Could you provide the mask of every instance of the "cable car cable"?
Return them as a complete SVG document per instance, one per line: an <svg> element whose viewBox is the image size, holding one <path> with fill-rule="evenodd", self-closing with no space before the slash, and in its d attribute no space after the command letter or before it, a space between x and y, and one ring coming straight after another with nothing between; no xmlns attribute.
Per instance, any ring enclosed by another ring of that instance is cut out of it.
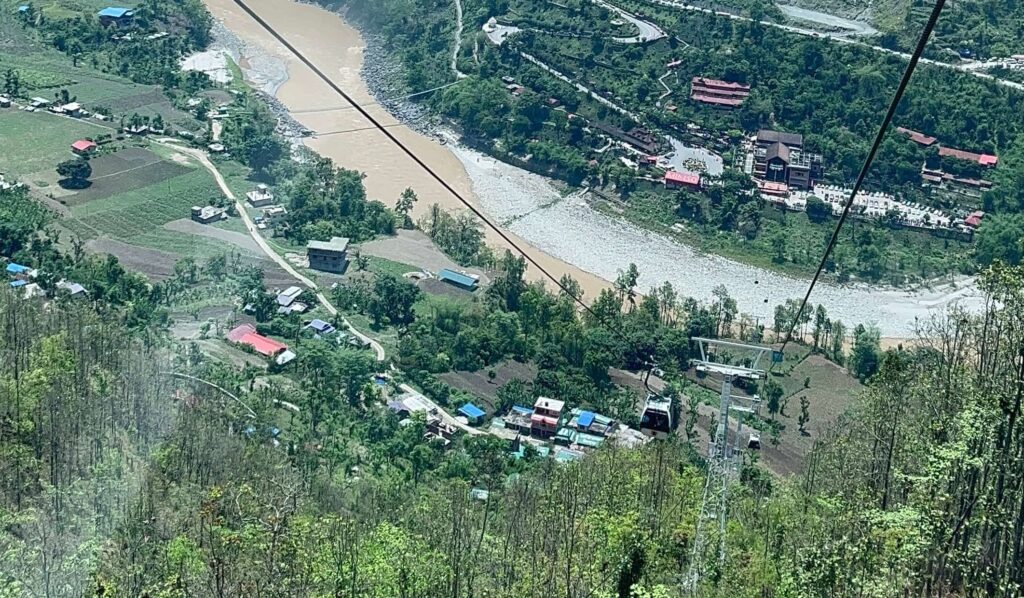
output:
<svg viewBox="0 0 1024 598"><path fill-rule="evenodd" d="M270 24L258 14L243 0L234 0L234 3L271 35L359 113L438 183L521 255L540 272L570 297L599 322L603 324L628 344L633 344L620 329L611 327L588 305L580 297L576 297L565 285L518 245L509 234L499 228L479 209L467 200L421 158L367 111L364 107L356 102L329 77Z"/></svg>
<svg viewBox="0 0 1024 598"><path fill-rule="evenodd" d="M793 318L785 338L779 351L783 352L790 341L800 318L838 240L840 232L850 213L855 199L860 190L888 129L906 89L945 4L945 0L937 0L925 25L914 52L899 84L864 163L861 168L850 196L845 205L816 271L804 296L800 306ZM776 364L773 358L769 372Z"/></svg>

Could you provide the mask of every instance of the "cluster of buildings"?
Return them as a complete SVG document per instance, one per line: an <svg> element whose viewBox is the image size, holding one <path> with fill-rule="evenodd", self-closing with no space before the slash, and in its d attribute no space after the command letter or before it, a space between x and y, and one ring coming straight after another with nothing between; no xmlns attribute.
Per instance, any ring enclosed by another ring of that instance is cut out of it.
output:
<svg viewBox="0 0 1024 598"><path fill-rule="evenodd" d="M39 274L37 269L13 262L7 262L5 271L9 278L8 286L19 292L23 297L28 298L44 295L44 291L36 281ZM87 297L88 292L83 285L72 281L62 280L55 285L56 293L75 298Z"/></svg>
<svg viewBox="0 0 1024 598"><path fill-rule="evenodd" d="M977 178L958 176L945 172L940 168L930 168L925 163L920 170L923 184L976 197L993 187L992 182L982 178ZM984 168L995 168L998 164L998 157L991 154L977 153L940 145L938 139L913 130L897 126L897 132L903 135L916 144L925 148L938 147L938 157L954 159L972 163Z"/></svg>
<svg viewBox="0 0 1024 598"><path fill-rule="evenodd" d="M271 227L278 227L286 223L288 213L285 207L275 203L275 197L267 185L262 183L257 185L254 189L246 193L246 199L250 206L261 210L261 215L255 218L254 221L259 229L264 229Z"/></svg>
<svg viewBox="0 0 1024 598"><path fill-rule="evenodd" d="M633 430L611 418L591 411L577 408L566 410L564 402L546 397L539 397L532 407L513 406L509 413L492 421L492 428L504 428L526 437L552 441L554 445L564 447L571 451L577 451L581 457L584 450L597 448L610 438L629 446L641 445L648 440L639 431Z"/></svg>

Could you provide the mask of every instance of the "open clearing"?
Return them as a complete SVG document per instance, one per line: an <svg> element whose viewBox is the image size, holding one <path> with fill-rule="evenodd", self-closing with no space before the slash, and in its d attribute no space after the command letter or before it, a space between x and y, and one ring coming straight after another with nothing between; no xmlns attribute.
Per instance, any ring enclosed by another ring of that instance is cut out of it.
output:
<svg viewBox="0 0 1024 598"><path fill-rule="evenodd" d="M848 374L846 370L818 355L811 355L793 369L788 376L780 380L786 393L782 401L786 404L785 415L779 414L777 420L785 426L780 436L779 446L772 446L768 434L762 433L762 461L772 470L781 474L793 473L799 470L804 458L811 449L816 439L826 430L836 422L839 417L854 401L864 387L860 382ZM800 412L800 399L804 395L810 402L808 410L810 417L806 435L799 432L798 420ZM804 381L809 378L809 386L804 389ZM763 415L768 416L767 411L762 411Z"/></svg>
<svg viewBox="0 0 1024 598"><path fill-rule="evenodd" d="M454 388L467 392L479 400L478 405L490 415L494 415L498 390L511 379L516 378L532 383L537 373L536 365L508 360L475 372L459 371L445 373L440 375L440 379ZM493 381L488 378L488 370L494 370L495 376Z"/></svg>
<svg viewBox="0 0 1024 598"><path fill-rule="evenodd" d="M483 271L475 268L463 268L453 261L436 247L427 235L420 231L398 230L396 236L371 241L363 244L358 248L362 255L381 257L395 262L411 264L418 268L425 269L435 273L442 269L464 270L471 273L481 275L481 284L486 283L487 279Z"/></svg>
<svg viewBox="0 0 1024 598"><path fill-rule="evenodd" d="M32 183L32 174L45 172L44 180L56 180L55 168L58 163L73 157L70 146L76 140L105 133L105 129L79 120L59 117L48 113L32 113L14 109L0 109L0 137L3 141L3 150L0 154L0 172L21 178L27 183Z"/></svg>
<svg viewBox="0 0 1024 598"><path fill-rule="evenodd" d="M188 218L182 218L164 224L165 229L186 234L195 235L229 243L248 253L256 255L260 254L260 249L248 234L227 230L213 226L201 224Z"/></svg>

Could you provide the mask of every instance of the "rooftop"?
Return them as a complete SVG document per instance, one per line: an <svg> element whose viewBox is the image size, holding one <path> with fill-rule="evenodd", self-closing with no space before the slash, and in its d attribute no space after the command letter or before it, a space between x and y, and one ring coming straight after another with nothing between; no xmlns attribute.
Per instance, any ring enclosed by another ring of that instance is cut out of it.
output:
<svg viewBox="0 0 1024 598"><path fill-rule="evenodd" d="M799 134L764 129L758 131L756 141L760 144L768 144L781 143L791 147L802 147L803 143L803 136Z"/></svg>
<svg viewBox="0 0 1024 598"><path fill-rule="evenodd" d="M287 351L288 347L284 344L256 333L256 329L250 324L243 324L228 332L227 337L228 341L249 345L259 353L268 356L274 355L283 351Z"/></svg>
<svg viewBox="0 0 1024 598"><path fill-rule="evenodd" d="M467 403L459 408L458 412L470 418L480 418L484 416L485 412L481 409L475 405L471 403Z"/></svg>
<svg viewBox="0 0 1024 598"><path fill-rule="evenodd" d="M545 397L540 397L536 400L534 408L537 409L542 409L555 412L561 412L564 407L564 401L561 401Z"/></svg>
<svg viewBox="0 0 1024 598"><path fill-rule="evenodd" d="M694 173L684 172L669 171L665 173L665 183L671 183L693 185L695 186L700 184L700 175Z"/></svg>
<svg viewBox="0 0 1024 598"><path fill-rule="evenodd" d="M478 284L478 279L473 276L447 269L443 269L438 272L438 279L442 281L455 283L461 286L472 287Z"/></svg>
<svg viewBox="0 0 1024 598"><path fill-rule="evenodd" d="M130 17L133 13L132 9L120 7L107 7L98 12L98 16L103 17L115 18Z"/></svg>
<svg viewBox="0 0 1024 598"><path fill-rule="evenodd" d="M339 237L332 237L330 241L321 241L317 240L309 241L306 248L309 249L324 251L346 252L349 242L349 238Z"/></svg>

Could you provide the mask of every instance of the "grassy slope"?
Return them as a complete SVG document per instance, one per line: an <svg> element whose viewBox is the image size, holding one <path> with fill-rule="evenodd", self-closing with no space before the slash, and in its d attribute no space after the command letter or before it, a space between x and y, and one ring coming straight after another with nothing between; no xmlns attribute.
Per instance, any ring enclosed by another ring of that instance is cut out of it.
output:
<svg viewBox="0 0 1024 598"><path fill-rule="evenodd" d="M44 113L29 113L14 109L2 109L0 113L0 136L3 140L3 151L0 151L0 171L21 177L45 171L49 174L59 162L71 158L70 144L76 140L85 137L93 137L111 130L78 121L67 119Z"/></svg>

